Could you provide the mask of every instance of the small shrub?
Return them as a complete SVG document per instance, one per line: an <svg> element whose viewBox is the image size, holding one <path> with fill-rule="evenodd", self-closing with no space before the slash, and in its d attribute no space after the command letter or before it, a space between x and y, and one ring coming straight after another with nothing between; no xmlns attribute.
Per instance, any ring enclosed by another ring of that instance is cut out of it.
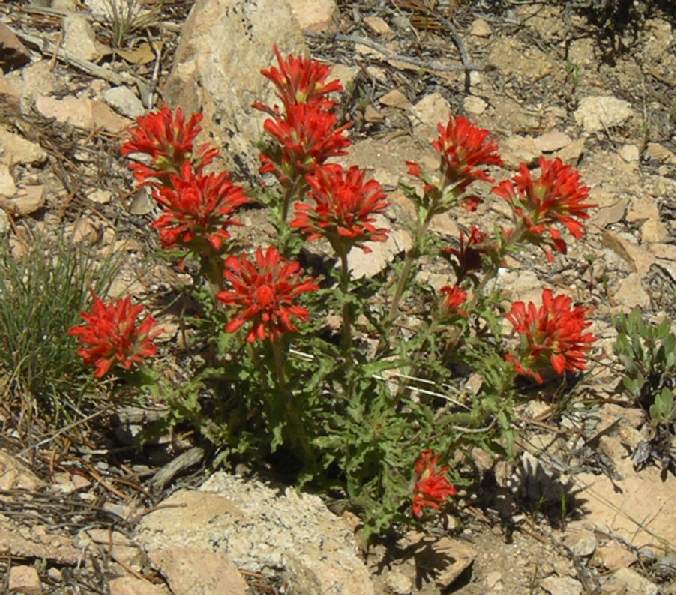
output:
<svg viewBox="0 0 676 595"><path fill-rule="evenodd" d="M70 416L66 409L66 402L73 396L82 395L87 386L80 361L75 351L75 340L67 334L68 329L79 321L81 312L89 303L91 291L106 292L118 268L119 259L108 257L100 264L83 248L73 245L62 237L50 239L38 236L33 239L27 253L17 260L6 243L0 246L0 368L11 380L11 393L28 399L40 408L40 415Z"/></svg>
<svg viewBox="0 0 676 595"><path fill-rule="evenodd" d="M137 184L150 187L162 214L153 224L164 248L181 252L181 265L194 272L196 342L190 362L190 381L174 387L165 376L142 368L134 379L117 376L125 384L142 378L145 388L171 406L170 424L189 423L218 450L217 461L230 457L270 462L298 482L346 499L363 520L364 538L425 520L451 506L456 489L471 484L464 471L474 447L509 457L514 441L513 405L518 396L517 376L544 388L547 379L583 372L594 339L584 306L574 306L571 298L545 289L539 304L514 302L506 317L514 331L510 340L504 335L505 300L493 282L509 255L530 247L541 249L550 263L583 235L589 209L589 190L576 170L559 159L540 158L538 173L522 164L516 176L498 181L492 177L502 164L496 139L460 115L440 123L432 145L439 159L433 172L412 161L406 162L410 185L401 187L415 207L411 246L388 270L368 281L354 277L347 257L353 249L368 253L392 231L381 226L388 203L384 188L357 166L339 166L330 159L349 153L348 123L339 123L333 94L341 90L340 82L328 80L329 67L302 56L284 57L276 50L278 64L261 72L276 88L280 105L253 104L266 115L260 172L277 181L262 191L237 186L227 173L205 172L218 153L216 147L194 145L202 116L164 107L138 118L121 150L124 156L146 155L130 165ZM434 216L476 210L483 200L504 200L510 216L491 231L474 224L445 246L429 232ZM271 244L243 254L230 233L246 203L263 205L277 231ZM456 277L438 291L420 284L417 273L430 261L448 261ZM311 244L319 240L333 253L310 266ZM468 389L471 374L481 381Z"/></svg>
<svg viewBox="0 0 676 595"><path fill-rule="evenodd" d="M666 319L658 325L653 325L643 320L639 309L635 309L628 315L621 315L615 319L615 325L619 334L615 344L615 352L626 370L623 380L623 387L636 401L641 406L648 411L652 421L656 424L676 421L676 411L674 407L674 389L676 382L676 335L672 333L670 320Z"/></svg>

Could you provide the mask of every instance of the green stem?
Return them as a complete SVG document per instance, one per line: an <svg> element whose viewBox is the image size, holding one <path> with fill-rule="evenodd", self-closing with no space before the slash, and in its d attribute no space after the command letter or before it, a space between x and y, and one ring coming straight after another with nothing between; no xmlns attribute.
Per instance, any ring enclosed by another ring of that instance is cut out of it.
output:
<svg viewBox="0 0 676 595"><path fill-rule="evenodd" d="M203 274L213 295L215 295L222 289L224 269L224 262L220 255L214 252L200 254L200 265Z"/></svg>
<svg viewBox="0 0 676 595"><path fill-rule="evenodd" d="M350 359L350 352L352 345L352 314L350 305L347 300L349 296L349 288L350 274L349 270L346 250L341 250L339 254L341 264L340 281L340 290L343 298L342 311L341 345L343 349L346 359Z"/></svg>
<svg viewBox="0 0 676 595"><path fill-rule="evenodd" d="M271 347L273 358L273 366L276 379L279 388L283 391L286 387L285 360L284 354L281 342L277 340L278 341L271 341Z"/></svg>
<svg viewBox="0 0 676 595"><path fill-rule="evenodd" d="M421 254L421 245L430 223L432 217L435 213L434 205L431 205L423 220L418 220L413 240L413 244L406 255L403 268L398 280L390 307L389 311L383 325L385 332L381 336L377 351L381 352L387 342L390 329L395 319L399 312L399 306L411 276L414 264Z"/></svg>

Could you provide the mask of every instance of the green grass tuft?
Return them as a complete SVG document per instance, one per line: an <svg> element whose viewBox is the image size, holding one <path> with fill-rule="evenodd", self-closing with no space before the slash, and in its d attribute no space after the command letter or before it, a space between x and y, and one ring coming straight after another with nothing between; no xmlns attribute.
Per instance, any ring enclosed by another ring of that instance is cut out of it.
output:
<svg viewBox="0 0 676 595"><path fill-rule="evenodd" d="M89 382L90 373L84 369L76 352L76 341L66 333L70 327L81 322L80 312L87 309L90 302L90 290L104 296L121 265L121 258L111 255L98 262L90 250L73 244L62 237L50 239L38 236L33 238L27 253L20 260L14 257L7 242L0 244L0 369L8 379L4 399L20 399L23 412L31 411L43 419L71 419L74 411L78 412Z"/></svg>

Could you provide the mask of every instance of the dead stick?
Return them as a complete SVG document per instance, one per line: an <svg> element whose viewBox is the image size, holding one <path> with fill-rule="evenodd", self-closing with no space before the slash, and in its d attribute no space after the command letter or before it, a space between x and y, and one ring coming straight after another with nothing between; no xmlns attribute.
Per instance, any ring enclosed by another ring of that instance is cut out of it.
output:
<svg viewBox="0 0 676 595"><path fill-rule="evenodd" d="M468 62L461 65L451 65L434 62L421 60L400 54L392 52L386 47L367 38L351 35L336 34L334 40L350 42L363 45L371 48L381 53L390 59L411 64L424 69L434 71L465 71L468 73L471 71L482 71L487 69L486 67L474 64Z"/></svg>

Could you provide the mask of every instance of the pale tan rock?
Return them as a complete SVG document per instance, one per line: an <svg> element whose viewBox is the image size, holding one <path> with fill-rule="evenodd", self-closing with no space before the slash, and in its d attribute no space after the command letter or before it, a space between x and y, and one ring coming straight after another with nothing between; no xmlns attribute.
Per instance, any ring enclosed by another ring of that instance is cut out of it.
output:
<svg viewBox="0 0 676 595"><path fill-rule="evenodd" d="M227 555L239 568L254 572L272 572L281 569L290 592L313 594L373 595L373 587L367 569L358 556L352 530L337 517L329 512L319 498L288 489L282 494L256 481L244 481L239 477L217 472L198 491L180 490L165 500L164 504L144 518L139 525L136 538L148 551L164 548L183 547L213 551Z"/></svg>
<svg viewBox="0 0 676 595"><path fill-rule="evenodd" d="M648 246L649 251L654 255L659 258L673 261L676 261L676 245L667 243L656 243Z"/></svg>
<svg viewBox="0 0 676 595"><path fill-rule="evenodd" d="M296 19L302 30L309 32L316 33L328 30L336 16L337 8L335 0L287 0Z"/></svg>
<svg viewBox="0 0 676 595"><path fill-rule="evenodd" d="M439 123L446 125L451 114L451 110L450 106L444 97L438 93L434 93L425 96L411 108L415 124L422 124L431 127L436 131L436 127Z"/></svg>
<svg viewBox="0 0 676 595"><path fill-rule="evenodd" d="M364 109L364 119L366 122L373 123L381 122L385 120L385 116L372 105L370 104Z"/></svg>
<svg viewBox="0 0 676 595"><path fill-rule="evenodd" d="M540 137L535 138L535 142L538 148L542 152L553 152L561 149L569 145L572 141L568 135L562 132L556 130L552 130L539 136Z"/></svg>
<svg viewBox="0 0 676 595"><path fill-rule="evenodd" d="M392 570L387 574L386 581L388 589L395 595L409 595L415 591L414 581L408 576L397 570Z"/></svg>
<svg viewBox="0 0 676 595"><path fill-rule="evenodd" d="M626 220L631 223L640 222L650 219L659 219L659 212L657 202L652 197L643 195L638 197L632 197L626 216Z"/></svg>
<svg viewBox="0 0 676 595"><path fill-rule="evenodd" d="M38 145L23 138L22 136L15 134L0 126L0 163L5 165L24 164L37 164L45 161L47 157L47 153Z"/></svg>
<svg viewBox="0 0 676 595"><path fill-rule="evenodd" d="M247 583L230 559L223 554L201 550L196 550L178 547L151 551L149 555L151 560L167 581L174 595L191 595L195 593L206 595L219 595L223 593L230 595L245 595L249 592Z"/></svg>
<svg viewBox="0 0 676 595"><path fill-rule="evenodd" d="M9 218L7 214L4 209L0 208L0 235L4 235L10 228L10 223Z"/></svg>
<svg viewBox="0 0 676 595"><path fill-rule="evenodd" d="M42 593L42 588L40 579L36 569L31 566L22 565L18 566L11 566L9 574L9 593L21 593L27 595L36 595Z"/></svg>
<svg viewBox="0 0 676 595"><path fill-rule="evenodd" d="M581 595L583 592L582 584L578 581L570 577L565 576L563 577L548 577L542 581L541 586L544 591L550 595Z"/></svg>
<svg viewBox="0 0 676 595"><path fill-rule="evenodd" d="M83 217L79 219L74 223L72 234L73 242L77 244L82 243L90 245L96 243L99 233L99 229L89 217Z"/></svg>
<svg viewBox="0 0 676 595"><path fill-rule="evenodd" d="M477 37L483 38L487 38L491 36L492 30L489 24L483 18L479 18L474 20L470 28L470 34Z"/></svg>
<svg viewBox="0 0 676 595"><path fill-rule="evenodd" d="M503 291L505 298L511 301L523 301L524 303L533 302L539 306L541 302L541 298L543 287L543 283L533 271L525 270L510 270L499 274L496 281L496 285Z"/></svg>
<svg viewBox="0 0 676 595"><path fill-rule="evenodd" d="M479 97L473 96L468 96L463 99L463 107L467 113L477 116L482 114L486 109L488 105L484 100Z"/></svg>
<svg viewBox="0 0 676 595"><path fill-rule="evenodd" d="M98 204L107 204L111 202L112 196L112 192L102 189L96 189L87 195L88 199Z"/></svg>
<svg viewBox="0 0 676 595"><path fill-rule="evenodd" d="M434 216L430 222L430 230L447 237L451 237L455 239L459 238L460 229L457 223L457 219L446 212Z"/></svg>
<svg viewBox="0 0 676 595"><path fill-rule="evenodd" d="M574 113L575 121L587 132L593 132L622 124L625 121L633 114L630 103L611 96L595 96L593 97L586 97L581 100L577 109Z"/></svg>
<svg viewBox="0 0 676 595"><path fill-rule="evenodd" d="M640 246L618 233L609 230L605 230L602 235L602 243L612 250L627 262L635 272L642 276L646 274L655 260L655 256L648 250Z"/></svg>
<svg viewBox="0 0 676 595"><path fill-rule="evenodd" d="M556 156L566 163L574 165L577 164L584 150L585 139L581 138L574 141L557 152Z"/></svg>
<svg viewBox="0 0 676 595"><path fill-rule="evenodd" d="M505 166L514 170L518 169L522 163L529 165L535 163L541 152L536 141L531 137L513 135L502 141L500 145L500 153L503 159Z"/></svg>
<svg viewBox="0 0 676 595"><path fill-rule="evenodd" d="M22 69L19 87L21 94L21 106L22 112L27 113L32 109L34 101L38 96L50 94L62 85L55 75L49 59L44 59L33 63Z"/></svg>
<svg viewBox="0 0 676 595"><path fill-rule="evenodd" d="M134 119L144 114L146 110L138 96L128 86L119 86L107 90L102 93L104 100L114 109L128 118Z"/></svg>
<svg viewBox="0 0 676 595"><path fill-rule="evenodd" d="M595 563L611 571L629 567L637 561L637 556L632 552L618 544L610 544L598 548L595 553L593 559Z"/></svg>
<svg viewBox="0 0 676 595"><path fill-rule="evenodd" d="M16 213L22 216L30 215L44 207L45 203L45 189L43 185L30 185L19 190L12 201L12 205Z"/></svg>
<svg viewBox="0 0 676 595"><path fill-rule="evenodd" d="M36 108L43 116L84 129L102 128L112 133L117 133L125 129L131 124L130 120L118 115L107 105L101 101L84 98L67 97L62 99L42 96L36 99Z"/></svg>
<svg viewBox="0 0 676 595"><path fill-rule="evenodd" d="M535 115L526 111L519 103L509 98L501 97L493 106L492 124L488 127L493 129L497 129L514 132L526 132L540 125L539 118Z"/></svg>
<svg viewBox="0 0 676 595"><path fill-rule="evenodd" d="M18 104L21 97L21 93L16 84L6 77L0 71L0 96L2 96L4 101L10 101L14 103L14 104Z"/></svg>
<svg viewBox="0 0 676 595"><path fill-rule="evenodd" d="M8 523L1 523L0 528L0 555L18 558L33 558L50 560L59 564L74 565L80 560L80 551L73 547L70 537L53 534L47 534L38 536L35 527L31 539L22 536L18 527Z"/></svg>
<svg viewBox="0 0 676 595"><path fill-rule="evenodd" d="M16 193L17 189L14 179L7 165L0 164L0 196L3 196L7 198L13 197Z"/></svg>
<svg viewBox="0 0 676 595"><path fill-rule="evenodd" d="M530 82L539 80L551 73L553 69L553 64L545 53L533 46L525 44L512 37L499 39L491 46L491 50L488 56L488 63L494 66L503 74L518 77Z"/></svg>
<svg viewBox="0 0 676 595"><path fill-rule="evenodd" d="M64 37L62 46L65 51L75 57L81 60L96 62L104 55L108 52L107 48L98 42L93 29L86 17L76 13L71 13L64 17L63 22L63 29Z"/></svg>
<svg viewBox="0 0 676 595"><path fill-rule="evenodd" d="M371 78L383 83L387 82L387 73L383 68L375 66L367 66L365 70L366 74Z"/></svg>
<svg viewBox="0 0 676 595"><path fill-rule="evenodd" d="M429 536L415 531L410 531L398 542L401 547L416 551L416 563L425 568L433 569L432 575L437 586L445 592L455 582L458 577L472 565L477 555L476 549L466 542L454 538L442 537L430 542Z"/></svg>
<svg viewBox="0 0 676 595"><path fill-rule="evenodd" d="M662 242L668 239L670 234L665 225L658 219L650 219L643 224L640 229L641 237L643 243L647 243Z"/></svg>
<svg viewBox="0 0 676 595"><path fill-rule="evenodd" d="M624 159L627 163L638 164L640 157L639 146L631 144L627 144L619 148L618 153L622 159Z"/></svg>
<svg viewBox="0 0 676 595"><path fill-rule="evenodd" d="M105 551L117 562L131 568L140 569L143 562L143 555L141 550L136 546L123 534L117 531L111 531L107 529L91 529L81 532L78 536L78 546L82 548L89 547L94 544L99 548Z"/></svg>
<svg viewBox="0 0 676 595"><path fill-rule="evenodd" d="M338 79L341 83L344 90L349 91L353 88L359 73L359 68L355 66L351 66L340 64L336 64L331 67L331 73L327 80Z"/></svg>
<svg viewBox="0 0 676 595"><path fill-rule="evenodd" d="M367 16L362 19L367 28L374 33L382 37L388 38L392 37L394 33L386 21L382 17L376 16Z"/></svg>
<svg viewBox="0 0 676 595"><path fill-rule="evenodd" d="M5 490L19 489L34 490L42 485L42 481L27 467L20 461L5 451L0 449L0 489Z"/></svg>
<svg viewBox="0 0 676 595"><path fill-rule="evenodd" d="M660 590L656 585L633 570L629 568L623 568L614 572L601 588L601 595L659 595Z"/></svg>
<svg viewBox="0 0 676 595"><path fill-rule="evenodd" d="M257 143L263 136L262 125L267 116L252 108L251 103L257 99L267 104L279 103L273 86L259 71L275 63L273 44L277 44L282 54L305 54L305 47L302 32L287 3L276 0L259 0L255 2L242 2L238 0L196 0L183 27L171 72L162 90L163 99L173 107L181 106L187 113L202 111L204 115L203 125L205 132L198 142L209 136L220 149L226 166L256 178L259 167Z"/></svg>
<svg viewBox="0 0 676 595"><path fill-rule="evenodd" d="M582 488L576 497L585 499L585 514L583 520L570 522L569 529L596 527L628 541L638 548L648 545L657 546L661 541L673 544L676 540L676 478L670 475L661 479L659 467L647 467L637 474L629 457L613 461L622 480L611 480L604 476L583 473L576 476L576 488Z"/></svg>
<svg viewBox="0 0 676 595"><path fill-rule="evenodd" d="M348 255L348 266L354 279L365 278L371 278L386 268L389 263L399 254L406 252L412 245L412 239L409 231L402 229L390 230L386 242L366 242L365 245L372 251L368 254L357 248L353 248ZM376 216L376 227L388 227L388 222L384 217Z"/></svg>
<svg viewBox="0 0 676 595"><path fill-rule="evenodd" d="M378 101L385 106L390 107L407 110L412 108L412 105L406 96L398 89L394 89L380 97Z"/></svg>
<svg viewBox="0 0 676 595"><path fill-rule="evenodd" d="M578 557L590 557L594 552L597 545L597 541L593 532L584 530L569 532L564 540L565 545L570 549L573 554Z"/></svg>
<svg viewBox="0 0 676 595"><path fill-rule="evenodd" d="M624 196L598 188L592 188L589 197L589 202L598 206L591 212L591 221L601 229L613 223L617 223L623 219L627 208L627 200Z"/></svg>
<svg viewBox="0 0 676 595"><path fill-rule="evenodd" d="M647 308L650 304L650 298L641 284L641 275L636 273L632 273L622 279L611 293L611 304L619 307L621 311L628 311L636 307Z"/></svg>
<svg viewBox="0 0 676 595"><path fill-rule="evenodd" d="M126 576L110 580L109 585L110 595L167 595L171 592L163 586L154 584L149 581L130 576Z"/></svg>
<svg viewBox="0 0 676 595"><path fill-rule="evenodd" d="M676 154L675 154L667 148L657 143L652 142L647 144L645 151L645 155L649 158L659 162L670 164L676 164Z"/></svg>
<svg viewBox="0 0 676 595"><path fill-rule="evenodd" d="M618 460L626 457L627 453L626 449L623 447L622 442L617 436L601 436L599 439L599 450L609 458L612 460Z"/></svg>

